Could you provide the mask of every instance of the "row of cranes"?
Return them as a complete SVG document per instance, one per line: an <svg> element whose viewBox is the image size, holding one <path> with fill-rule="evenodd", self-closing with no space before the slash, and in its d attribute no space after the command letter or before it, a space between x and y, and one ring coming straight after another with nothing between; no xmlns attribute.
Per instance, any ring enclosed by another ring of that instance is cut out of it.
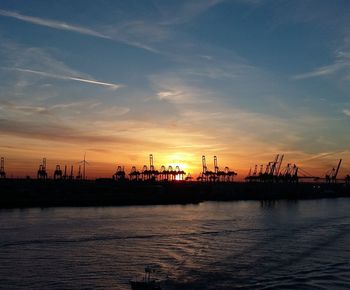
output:
<svg viewBox="0 0 350 290"><path fill-rule="evenodd" d="M214 156L214 171L209 171L206 162L206 158L203 154L202 159L202 171L200 175L197 179L198 181L207 182L232 182L237 173L233 171L230 171L229 167L226 166L222 172L219 168L217 156Z"/></svg>
<svg viewBox="0 0 350 290"><path fill-rule="evenodd" d="M145 164L140 172L134 165L129 174L129 180L134 181L192 181L193 177L189 173L186 177L186 172L181 169L178 165L174 167L170 165L167 167L162 165L159 171L155 169L153 156L151 153L149 156L149 167ZM204 155L202 157L202 172L197 179L197 181L206 182L232 182L237 173L233 171L230 171L229 167L225 166L224 170L220 170L218 164L218 160L216 156L214 156L214 171L209 171L206 163L206 159ZM126 179L126 174L123 166L118 166L116 172L113 174L112 179L120 181Z"/></svg>
<svg viewBox="0 0 350 290"><path fill-rule="evenodd" d="M245 180L250 182L254 181L263 182L281 182L296 183L300 180L310 179L314 181L318 181L322 180L328 183L337 183L337 178L342 161L342 159L339 160L338 165L327 172L323 178L321 177L314 176L306 171L299 167L295 164L288 163L286 167L282 170L282 164L284 156L277 154L274 160L266 164L266 166L260 164L260 169L258 173L258 165L255 165L254 170L250 169L249 173ZM344 178L345 184L350 184L350 175L349 174Z"/></svg>
<svg viewBox="0 0 350 290"><path fill-rule="evenodd" d="M174 168L170 165L166 168L163 164L160 169L161 170L156 170L154 164L154 159L152 153L149 156L149 167L146 165L144 165L141 171L138 171L136 167L133 165L129 174L129 180L134 181L181 181L185 180L188 181L192 179L191 175L189 173L185 179L186 174L178 165ZM123 166L118 166L116 171L112 178L117 181L126 180L126 174Z"/></svg>
<svg viewBox="0 0 350 290"><path fill-rule="evenodd" d="M83 166L83 172L81 169L81 165L79 165L79 167L78 172L76 176L74 176L74 169L73 164L70 168L70 172L68 174L67 166L66 164L63 171L60 166L61 165L56 165L53 175L53 179L56 180L61 180L59 179L67 180L71 180L75 179L77 180L81 180L85 179L85 166ZM37 173L37 179L39 179L43 180L48 179L48 174L46 164L47 163L46 158L43 158L42 162L39 166ZM84 162L85 160L85 156L84 158Z"/></svg>
<svg viewBox="0 0 350 290"><path fill-rule="evenodd" d="M280 181L282 180L288 182L298 182L298 172L299 168L294 164L288 164L284 170L281 170L282 163L285 156L277 154L274 160L267 163L265 166L262 163L259 167L259 173L258 170L258 166L256 163L253 173L251 168L249 173L245 180L250 181L269 182Z"/></svg>
<svg viewBox="0 0 350 290"><path fill-rule="evenodd" d="M314 176L296 165L289 162L283 169L282 166L284 155L277 154L274 160L265 165L255 165L254 170L250 169L249 173L245 180L252 182L279 182L296 183L300 180L304 180L323 181L327 183L335 183L341 179L337 179L342 161L342 159L339 160L338 164L327 172L324 177L320 177ZM144 165L141 171L138 171L134 165L129 174L129 180L134 181L192 181L193 179L189 173L188 175L178 166L171 166L166 167L162 165L159 171L155 169L153 155L149 154L149 166ZM214 171L208 170L204 154L202 157L202 171L196 181L205 182L232 182L237 173L226 167L221 171L218 165L218 159L214 155ZM63 171L59 165L56 165L53 175L53 179L58 180L86 180L86 174L85 165L89 164L86 160L84 154L84 159L80 162L77 175L74 174L74 168L72 164L69 171L66 164ZM37 179L48 179L47 164L46 158L43 158L42 162L39 166L37 173ZM124 167L118 166L113 178L115 180L123 180L127 179ZM0 167L0 179L6 179L5 164L5 159L1 156ZM345 184L350 185L350 176L348 173L342 180Z"/></svg>
<svg viewBox="0 0 350 290"><path fill-rule="evenodd" d="M350 176L346 175L344 179L338 179L338 174L342 163L342 159L340 159L337 165L325 173L324 177L314 176L306 171L300 168L300 170L299 171L303 174L299 176L298 177L299 180L303 180L310 179L317 182L322 181L329 184L333 183L334 184L341 180L348 184L350 183Z"/></svg>

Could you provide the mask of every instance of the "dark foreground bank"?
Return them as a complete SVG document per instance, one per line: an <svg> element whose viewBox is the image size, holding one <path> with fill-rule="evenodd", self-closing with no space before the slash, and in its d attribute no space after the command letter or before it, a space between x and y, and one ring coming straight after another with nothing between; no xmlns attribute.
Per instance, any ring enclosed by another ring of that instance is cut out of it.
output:
<svg viewBox="0 0 350 290"><path fill-rule="evenodd" d="M8 179L0 181L0 208L32 207L73 206L101 206L126 205L178 204L197 203L204 201L253 200L292 199L299 199L345 197L350 196L350 185L340 184L310 183L296 183L292 184L278 183L249 183L245 182L223 183L179 182L116 182L112 180L92 180L81 181L53 180Z"/></svg>

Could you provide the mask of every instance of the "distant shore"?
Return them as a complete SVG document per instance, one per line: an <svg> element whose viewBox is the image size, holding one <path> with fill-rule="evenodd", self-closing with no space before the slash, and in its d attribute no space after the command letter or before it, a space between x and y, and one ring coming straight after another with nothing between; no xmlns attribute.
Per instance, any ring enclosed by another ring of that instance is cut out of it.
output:
<svg viewBox="0 0 350 290"><path fill-rule="evenodd" d="M345 184L309 183L275 183L253 182L218 182L214 183L206 182L138 182L128 181L118 182L111 179L83 180L47 180L25 179L2 179L0 183L0 208L52 207L69 206L114 206L137 205L180 204L199 203L205 201L255 200L301 199L345 197L350 197L350 186Z"/></svg>

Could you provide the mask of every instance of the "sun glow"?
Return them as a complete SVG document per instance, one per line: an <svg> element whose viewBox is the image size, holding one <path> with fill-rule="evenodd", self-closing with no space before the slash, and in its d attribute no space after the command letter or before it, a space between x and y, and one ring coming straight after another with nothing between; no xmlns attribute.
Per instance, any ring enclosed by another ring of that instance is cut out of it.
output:
<svg viewBox="0 0 350 290"><path fill-rule="evenodd" d="M187 175L188 173L188 171L192 169L191 168L190 164L193 164L193 158L190 154L186 153L175 153L166 157L165 162L165 163L167 166L171 166L174 170L177 168L186 172Z"/></svg>

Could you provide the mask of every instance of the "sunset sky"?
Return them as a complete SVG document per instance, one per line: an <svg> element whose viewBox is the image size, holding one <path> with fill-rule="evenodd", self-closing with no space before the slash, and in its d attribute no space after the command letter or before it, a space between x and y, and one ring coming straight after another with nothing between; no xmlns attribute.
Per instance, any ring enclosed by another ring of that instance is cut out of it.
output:
<svg viewBox="0 0 350 290"><path fill-rule="evenodd" d="M285 154L285 162L292 162L311 172L321 175L337 164L339 158L344 158L340 175L350 173L350 2L337 0L270 1L266 0L207 0L189 1L151 0L55 1L1 0L0 5L0 156L5 157L8 176L34 175L43 157L47 158L50 175L56 164L76 166L85 154L90 164L87 170L88 177L111 176L118 165L124 165L127 172L133 164L139 168L148 163L148 154L153 153L156 167L178 164L196 176L200 169L202 155L206 155L208 167L212 167L213 156L217 154L220 167L228 166L244 178L250 167L271 161L277 153Z"/></svg>

